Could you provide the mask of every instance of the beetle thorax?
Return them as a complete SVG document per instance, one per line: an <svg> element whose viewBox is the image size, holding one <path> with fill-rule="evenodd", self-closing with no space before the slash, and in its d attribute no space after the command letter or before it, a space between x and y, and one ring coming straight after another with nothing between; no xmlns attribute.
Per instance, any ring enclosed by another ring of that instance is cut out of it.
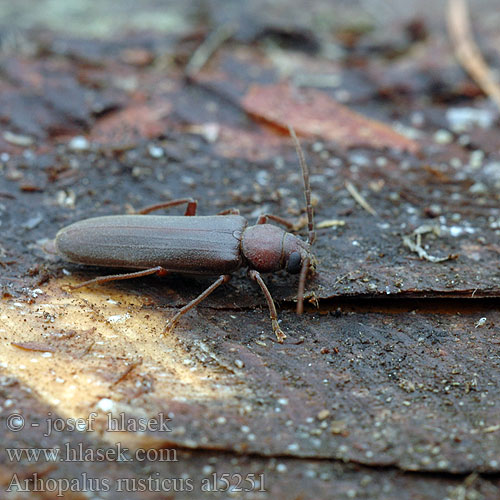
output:
<svg viewBox="0 0 500 500"><path fill-rule="evenodd" d="M252 226L246 228L243 234L241 246L243 255L249 267L263 273L274 272L282 269L286 269L292 273L296 273L300 271L300 264L306 257L310 256L309 249L309 245L294 235L285 231L279 227L269 224L261 224Z"/></svg>

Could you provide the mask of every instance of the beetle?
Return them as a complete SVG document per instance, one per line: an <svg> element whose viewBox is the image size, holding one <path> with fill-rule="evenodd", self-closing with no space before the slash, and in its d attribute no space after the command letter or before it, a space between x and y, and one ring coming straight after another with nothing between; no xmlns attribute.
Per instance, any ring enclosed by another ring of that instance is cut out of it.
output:
<svg viewBox="0 0 500 500"><path fill-rule="evenodd" d="M271 295L261 275L285 269L289 274L300 274L297 297L297 313L302 314L306 275L315 273L317 261L310 249L316 238L314 225L308 167L294 129L289 128L297 153L303 176L309 236L307 242L273 224L269 224L268 220L283 224L289 231L294 225L280 217L268 214L260 216L255 225L249 225L247 220L233 208L212 216L196 216L197 201L191 198L173 200L148 207L133 215L120 215L91 218L79 221L63 228L56 234L55 245L58 254L70 262L87 265L139 269L134 272L97 277L69 288L76 289L93 284L139 277L155 274L163 276L171 272L208 275L219 275L218 279L201 294L183 307L167 322L166 332L171 331L181 316L202 301L221 285L230 281L231 273L243 266L248 266L248 276L258 283L267 301L273 330L280 344L286 337L278 323L276 308ZM146 215L156 210L181 205L186 204L185 216Z"/></svg>

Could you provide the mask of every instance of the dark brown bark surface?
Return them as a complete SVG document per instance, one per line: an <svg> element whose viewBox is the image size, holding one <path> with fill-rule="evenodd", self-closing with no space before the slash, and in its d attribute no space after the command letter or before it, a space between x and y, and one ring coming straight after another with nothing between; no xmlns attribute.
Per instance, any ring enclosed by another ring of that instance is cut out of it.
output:
<svg viewBox="0 0 500 500"><path fill-rule="evenodd" d="M228 473L233 484L250 474L264 474L265 491L241 492L243 498L498 498L500 483L500 308L500 138L498 110L457 64L444 26L445 5L434 2L382 2L341 2L182 3L148 1L140 4L75 2L73 14L53 1L47 13L36 2L0 3L4 21L0 29L0 303L2 414L1 484L7 489L13 476L55 478L108 478L115 499L119 478L190 478L195 490L139 492L129 484L129 498L227 498L227 492L201 492L202 478ZM243 270L180 321L172 335L162 335L168 318L207 287L214 279L179 275L123 281L69 292L66 286L116 271L72 265L51 253L53 237L61 227L87 217L128 213L152 203L187 197L198 199L200 216L235 207L252 223L264 212L299 221L299 234L306 237L302 177L287 125L296 129L309 162L317 233L317 274L306 284L308 302L303 316L294 314L298 278L281 273L264 276L278 307L286 344L275 343L264 296ZM176 450L178 460L84 461L13 460L7 448L79 447L92 450L115 448ZM495 2L470 2L471 18L483 55L493 69L500 67L498 23L500 12ZM106 412L135 421L168 414L171 431L109 433ZM85 418L98 411L93 432L60 431L43 436L47 418ZM217 50L200 65L196 50L219 36ZM26 420L23 433L9 431L9 416L19 413ZM33 492L18 498L52 498Z"/></svg>

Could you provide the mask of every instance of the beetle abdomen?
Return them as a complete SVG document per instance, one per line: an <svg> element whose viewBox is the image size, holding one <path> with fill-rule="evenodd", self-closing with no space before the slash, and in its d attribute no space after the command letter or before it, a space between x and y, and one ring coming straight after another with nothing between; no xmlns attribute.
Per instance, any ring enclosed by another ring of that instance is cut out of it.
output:
<svg viewBox="0 0 500 500"><path fill-rule="evenodd" d="M160 266L173 271L203 274L223 274L232 272L241 266L242 260L240 247L242 234L248 222L243 217L234 215L224 216L162 216L140 215L120 215L87 219L77 222L60 230L56 237L56 247L59 254L69 261L87 265L143 269Z"/></svg>

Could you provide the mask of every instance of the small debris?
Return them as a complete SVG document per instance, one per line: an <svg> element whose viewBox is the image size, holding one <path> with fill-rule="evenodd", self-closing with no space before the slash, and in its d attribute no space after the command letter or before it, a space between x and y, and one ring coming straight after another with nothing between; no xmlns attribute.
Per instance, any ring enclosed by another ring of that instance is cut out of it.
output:
<svg viewBox="0 0 500 500"><path fill-rule="evenodd" d="M342 420L333 420L330 427L330 432L335 435L347 435L348 433L346 427L346 422Z"/></svg>
<svg viewBox="0 0 500 500"><path fill-rule="evenodd" d="M31 230L38 226L43 220L43 216L39 213L34 216L30 218L22 224L23 229Z"/></svg>
<svg viewBox="0 0 500 500"><path fill-rule="evenodd" d="M434 135L434 141L439 144L450 144L453 140L453 135L452 133L444 129L442 129L437 131Z"/></svg>
<svg viewBox="0 0 500 500"><path fill-rule="evenodd" d="M129 313L124 313L126 314L120 315L121 314L109 316L107 319L108 322L113 324L118 323L122 323L126 321L131 317Z"/></svg>
<svg viewBox="0 0 500 500"><path fill-rule="evenodd" d="M76 136L71 139L68 144L68 148L73 151L87 151L90 147L90 143L87 138L86 138L82 136Z"/></svg>
<svg viewBox="0 0 500 500"><path fill-rule="evenodd" d="M224 24L211 33L195 51L185 68L185 74L190 77L192 77L198 73L205 65L211 57L223 43L227 40L234 34L236 27L229 23L228 24Z"/></svg>
<svg viewBox="0 0 500 500"><path fill-rule="evenodd" d="M480 150L475 150L470 153L469 162L470 166L475 169L477 169L481 167L482 166L485 155L484 151Z"/></svg>
<svg viewBox="0 0 500 500"><path fill-rule="evenodd" d="M486 317L482 317L476 322L475 327L475 328L479 328L485 325L487 318Z"/></svg>
<svg viewBox="0 0 500 500"><path fill-rule="evenodd" d="M459 256L455 254L450 254L445 257L438 257L430 255L427 252L422 246L422 234L433 233L437 236L441 234L438 226L422 225L413 231L413 232L410 236L406 235L403 236L403 243L413 252L417 253L420 258L435 263L444 262L444 261L456 259ZM415 236L415 241L411 238Z"/></svg>
<svg viewBox="0 0 500 500"><path fill-rule="evenodd" d="M276 467L276 472L286 472L288 469L286 465L284 464L278 464Z"/></svg>
<svg viewBox="0 0 500 500"><path fill-rule="evenodd" d="M104 412L108 412L112 410L114 406L114 401L108 398L102 398L102 399L98 401L96 407Z"/></svg>
<svg viewBox="0 0 500 500"><path fill-rule="evenodd" d="M151 158L158 159L163 157L164 156L164 152L163 148L160 147L155 145L149 145L148 148L148 152Z"/></svg>
<svg viewBox="0 0 500 500"><path fill-rule="evenodd" d="M447 110L446 115L447 120L454 132L462 132L470 130L475 126L478 126L482 128L489 128L493 125L495 117L493 112L491 110L483 109L478 109L470 107L457 107L455 108L451 108Z"/></svg>
<svg viewBox="0 0 500 500"><path fill-rule="evenodd" d="M341 227L346 225L345 220L333 219L328 219L330 220L325 220L320 222L316 224L316 228L319 229L323 229L333 227Z"/></svg>
<svg viewBox="0 0 500 500"><path fill-rule="evenodd" d="M4 131L3 137L5 141L17 146L26 147L31 146L34 142L32 138L26 135L16 134L9 131Z"/></svg>
<svg viewBox="0 0 500 500"><path fill-rule="evenodd" d="M456 57L462 66L484 92L487 95L493 100L500 110L500 87L482 55L480 50L472 34L468 5L466 0L450 0L448 4L447 15L448 31L454 47Z"/></svg>
<svg viewBox="0 0 500 500"><path fill-rule="evenodd" d="M203 137L207 143L215 143L219 137L220 129L220 125L216 123L207 123L200 125L190 125L184 128L186 132L199 135Z"/></svg>
<svg viewBox="0 0 500 500"><path fill-rule="evenodd" d="M64 208L68 208L73 209L75 208L76 197L76 193L71 189L66 190L61 190L56 193L56 200L58 205Z"/></svg>
<svg viewBox="0 0 500 500"><path fill-rule="evenodd" d="M235 366L240 369L242 369L245 365L243 361L239 359L236 359L234 362Z"/></svg>
<svg viewBox="0 0 500 500"><path fill-rule="evenodd" d="M36 342L28 342L16 343L12 342L11 345L20 349L24 350L40 352L55 352L54 348L48 345L43 344Z"/></svg>
<svg viewBox="0 0 500 500"><path fill-rule="evenodd" d="M346 181L345 186L348 191L356 202L369 213L375 216L377 215L377 213L359 192L355 186L349 181Z"/></svg>
<svg viewBox="0 0 500 500"><path fill-rule="evenodd" d="M317 414L317 419L321 421L324 420L329 417L330 413L330 411L326 409L322 410Z"/></svg>
<svg viewBox="0 0 500 500"><path fill-rule="evenodd" d="M499 430L500 430L500 424L496 424L498 425L494 425L484 428L483 431L485 433L490 433L495 432Z"/></svg>

